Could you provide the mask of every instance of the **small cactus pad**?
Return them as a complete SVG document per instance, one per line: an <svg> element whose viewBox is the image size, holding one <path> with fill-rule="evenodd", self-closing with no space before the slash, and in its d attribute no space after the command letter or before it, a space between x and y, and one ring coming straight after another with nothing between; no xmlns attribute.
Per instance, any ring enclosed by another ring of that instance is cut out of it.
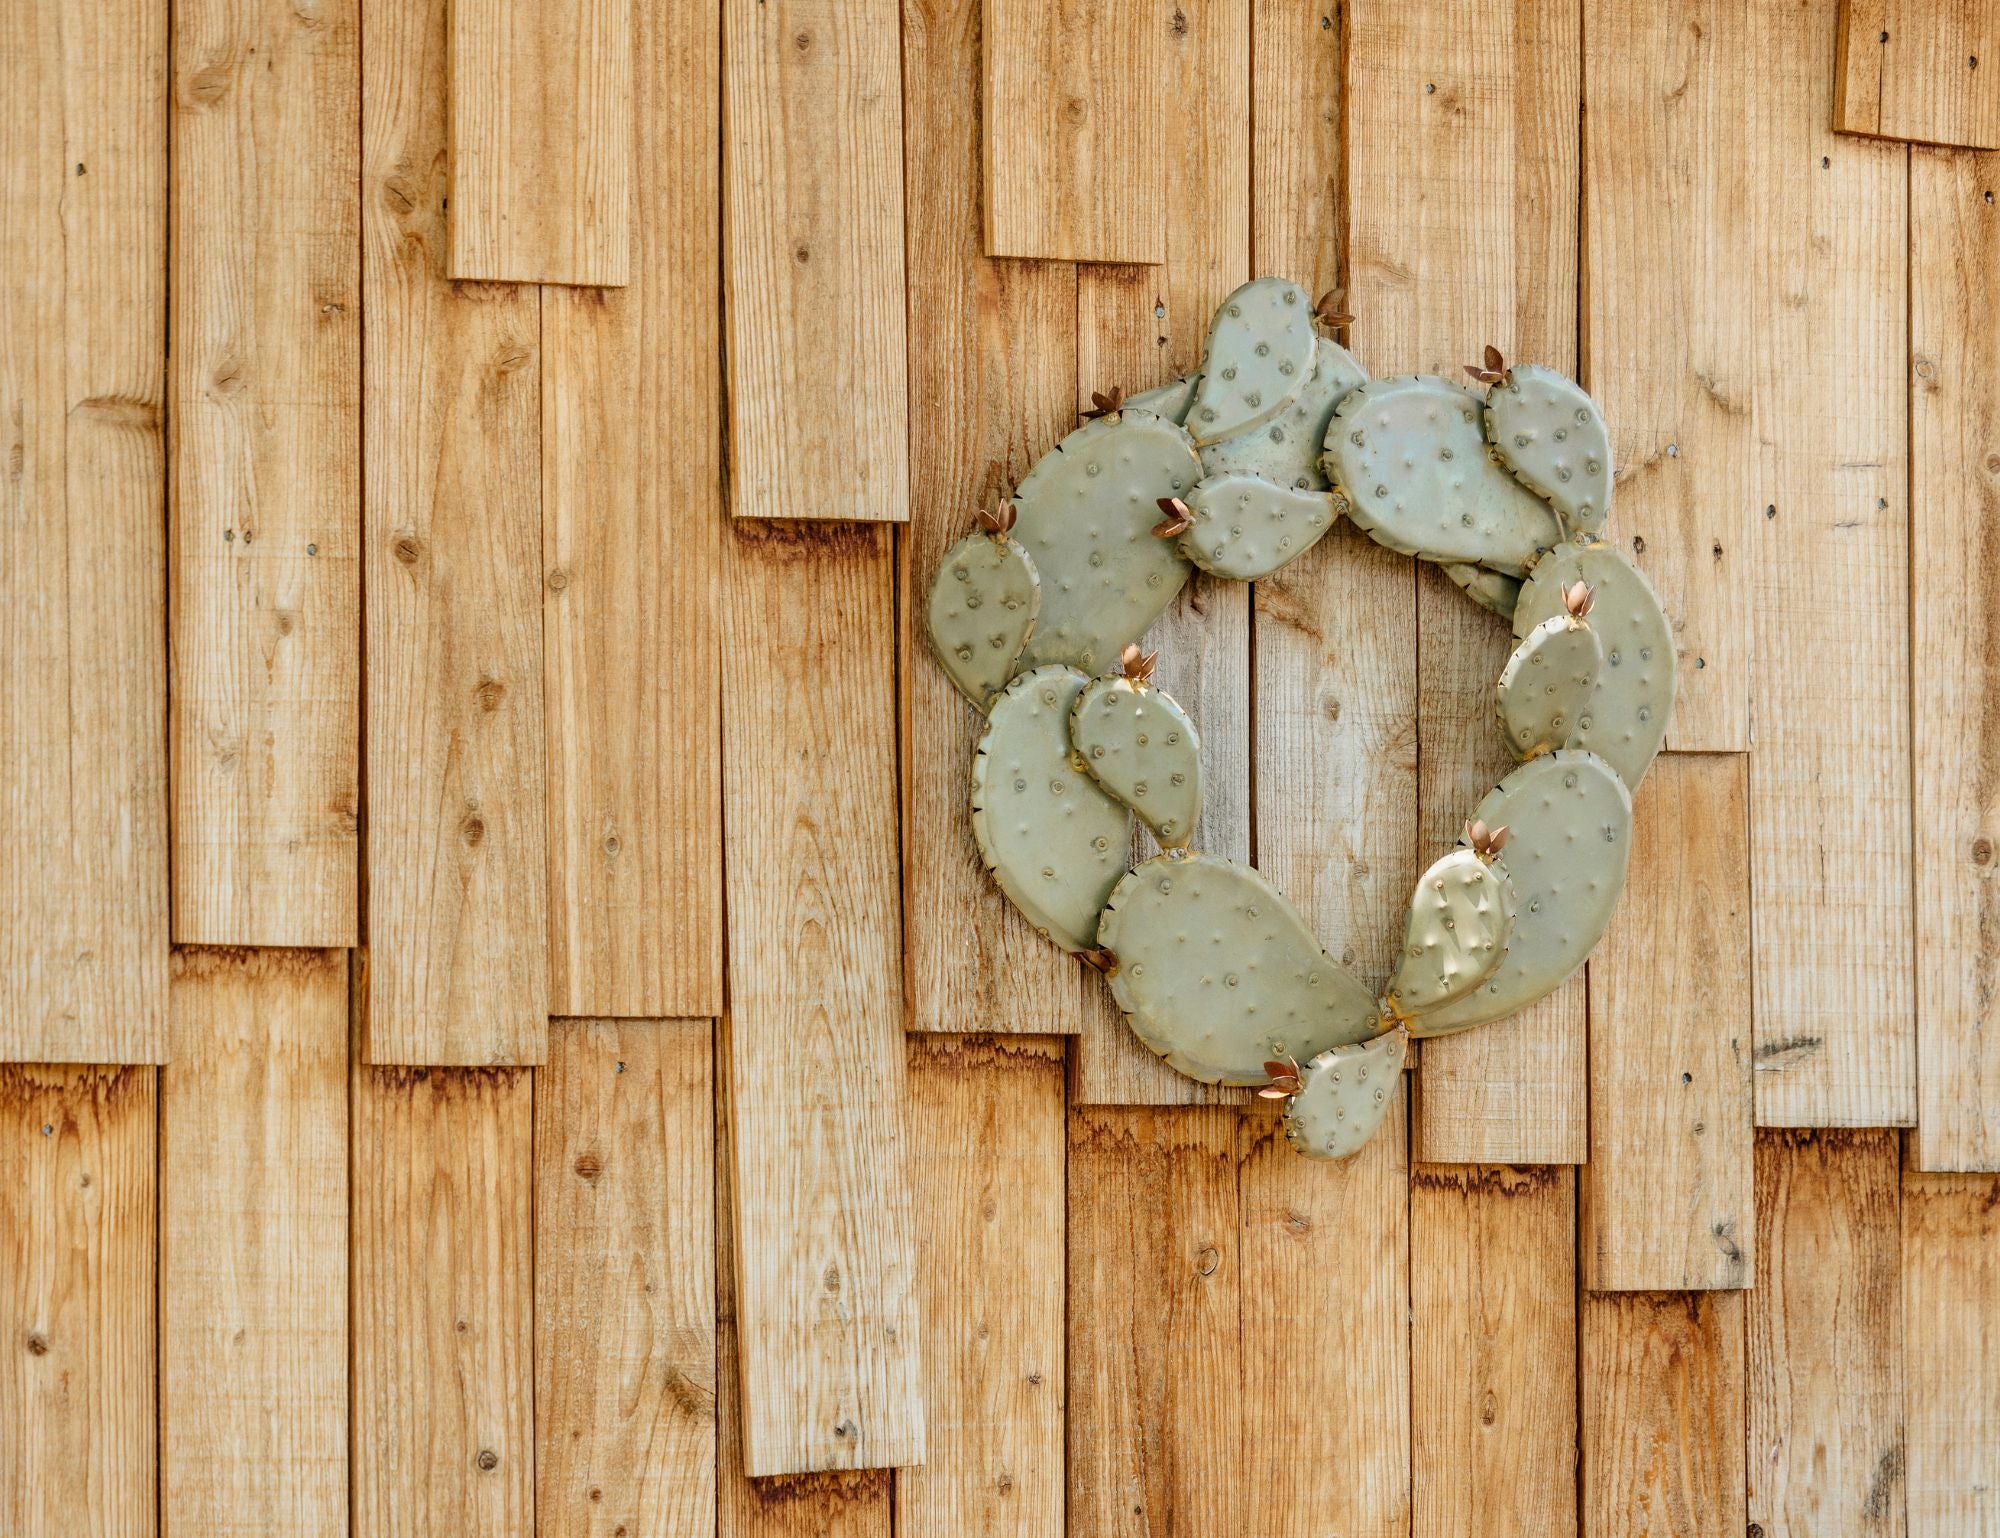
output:
<svg viewBox="0 0 2000 1538"><path fill-rule="evenodd" d="M933 583L928 606L928 628L941 665L956 687L982 711L1015 674L1015 664L1034 628L1040 602L1039 583L1034 564L1023 547L1004 535L974 534L958 542L946 554Z"/></svg>
<svg viewBox="0 0 2000 1538"><path fill-rule="evenodd" d="M1554 513L1493 460L1481 427L1482 405L1475 395L1436 376L1405 376L1361 385L1340 401L1328 430L1323 466L1335 489L1346 496L1354 522L1387 548L1439 562L1480 564L1511 576L1522 576L1537 556L1562 538Z"/></svg>
<svg viewBox="0 0 2000 1538"><path fill-rule="evenodd" d="M1507 950L1516 918L1516 897L1506 869L1472 849L1461 847L1443 856L1423 873L1412 896L1403 950L1386 996L1392 1012L1406 1019L1457 1001L1473 991L1497 970Z"/></svg>
<svg viewBox="0 0 2000 1538"><path fill-rule="evenodd" d="M1190 567L1170 542L1153 536L1160 498L1184 496L1199 477L1199 460L1185 430L1160 416L1128 408L1080 426L1034 466L1015 491L1015 539L1026 549L1041 580L1041 613L1020 664L1024 669L1062 662L1094 676L1110 672L1125 645L1136 640L1168 606L1185 582Z"/></svg>
<svg viewBox="0 0 2000 1538"><path fill-rule="evenodd" d="M1317 343L1307 380L1297 399L1269 422L1240 435L1201 449L1204 472L1210 476L1232 473L1256 474L1279 486L1302 490L1325 490L1327 482L1319 462L1327 430L1338 402L1369 377L1356 360L1337 343L1321 336Z"/></svg>
<svg viewBox="0 0 2000 1538"><path fill-rule="evenodd" d="M1262 1063L1273 1058L1306 1058L1330 1048L1377 1034L1381 1026L1380 1007L1364 987L1323 952L1304 920L1265 879L1250 867L1214 856L1168 854L1146 861L1127 874L1110 895L1097 938L1117 958L1109 977L1113 993L1141 1040L1175 1069L1200 1081L1252 1086L1266 1081Z"/></svg>
<svg viewBox="0 0 2000 1538"><path fill-rule="evenodd" d="M1224 578L1249 581L1270 575L1310 549L1336 521L1332 496L1325 491L1294 490L1252 473L1210 475L1195 486L1185 501L1193 521L1178 543L1181 553L1208 572Z"/></svg>
<svg viewBox="0 0 2000 1538"><path fill-rule="evenodd" d="M1201 377L1186 421L1198 445L1212 444L1241 435L1281 414L1301 394L1311 369L1317 341L1310 298L1295 284L1280 278L1260 278L1244 285L1225 298L1212 323Z"/></svg>
<svg viewBox="0 0 2000 1538"><path fill-rule="evenodd" d="M1485 430L1496 454L1520 482L1552 505L1562 517L1566 534L1602 531L1612 497L1613 467L1608 432L1597 406L1578 384L1556 371L1539 365L1515 364L1488 394Z"/></svg>
<svg viewBox="0 0 2000 1538"><path fill-rule="evenodd" d="M1564 592L1581 579L1594 593L1590 619L1604 657L1595 691L1570 738L1571 745L1601 755L1634 790L1663 744L1674 699L1676 660L1671 628L1651 584L1612 545L1586 539L1564 542L1541 560L1523 590L1514 621L1515 634L1524 635L1545 620L1564 613Z"/></svg>
<svg viewBox="0 0 2000 1538"><path fill-rule="evenodd" d="M1201 807L1202 787L1198 734L1192 721L1173 697L1154 687L1143 675L1097 678L1079 693L1071 713L1070 739L1082 764L1102 787L1139 816L1166 849L1183 849L1190 843Z"/></svg>
<svg viewBox="0 0 2000 1538"><path fill-rule="evenodd" d="M1568 748L1534 758L1516 768L1479 804L1475 822L1510 831L1496 862L1510 877L1518 905L1513 933L1499 968L1468 996L1417 1017L1411 1027L1418 1037L1447 1034L1509 1016L1554 990L1584 962L1611 918L1624 878L1631 845L1631 798L1615 769L1593 753Z"/></svg>
<svg viewBox="0 0 2000 1538"><path fill-rule="evenodd" d="M1517 646L1499 676L1496 694L1497 717L1505 743L1518 760L1571 745L1573 736L1589 707L1604 660L1598 638L1590 622L1562 612L1533 627Z"/></svg>
<svg viewBox="0 0 2000 1538"><path fill-rule="evenodd" d="M1301 1074L1301 1089L1288 1100L1283 1116L1284 1133L1291 1148L1310 1159L1339 1160L1359 1152L1387 1116L1395 1097L1402 1093L1401 1076L1409 1045L1406 1031L1398 1027L1369 1040L1333 1048L1314 1057Z"/></svg>
<svg viewBox="0 0 2000 1538"><path fill-rule="evenodd" d="M1070 710L1089 679L1079 671L1058 665L1040 668L1015 678L992 702L987 728L979 743L973 767L973 832L982 857L1003 890L1040 933L1072 953L1093 948L1101 909L1125 869L1130 842L1130 814L1074 762L1068 733Z"/></svg>
<svg viewBox="0 0 2000 1538"><path fill-rule="evenodd" d="M1147 411L1178 424L1183 424L1191 407L1200 376L1197 372L1133 396L1124 402L1125 409Z"/></svg>
<svg viewBox="0 0 2000 1538"><path fill-rule="evenodd" d="M1521 580L1479 566L1461 563L1446 563L1441 568L1451 581L1483 607L1505 619L1512 619L1522 587Z"/></svg>

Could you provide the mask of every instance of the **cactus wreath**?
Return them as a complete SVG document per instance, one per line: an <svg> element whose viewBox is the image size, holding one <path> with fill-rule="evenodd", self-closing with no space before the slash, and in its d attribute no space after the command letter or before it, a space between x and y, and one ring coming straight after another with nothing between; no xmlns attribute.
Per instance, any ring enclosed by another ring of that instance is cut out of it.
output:
<svg viewBox="0 0 2000 1538"><path fill-rule="evenodd" d="M1287 1141L1310 1158L1352 1155L1381 1123L1412 1037L1443 1035L1498 1020L1547 995L1580 967L1608 923L1627 871L1634 789L1662 744L1675 689L1675 653L1668 624L1652 587L1602 535L1614 483L1608 434L1598 408L1576 383L1548 368L1507 363L1492 347L1470 372L1478 391L1432 375L1371 380L1332 335L1337 318L1289 280L1262 277L1231 293L1215 316L1198 372L1128 400L1114 390L945 556L928 599L928 625L941 666L987 721L973 762L972 827L986 867L1042 936L1100 969L1140 1041L1184 1075L1284 1098ZM1398 966L1379 997L1327 955L1298 911L1252 867L1193 850L1203 782L1196 723L1154 680L1137 642L1197 567L1223 578L1255 581L1305 554L1343 514L1387 548L1437 563L1476 602L1511 620L1518 644L1496 681L1497 726L1518 764L1473 810L1460 845L1423 872L1411 901ZM1127 869L1133 814L1149 828L1161 852Z"/></svg>

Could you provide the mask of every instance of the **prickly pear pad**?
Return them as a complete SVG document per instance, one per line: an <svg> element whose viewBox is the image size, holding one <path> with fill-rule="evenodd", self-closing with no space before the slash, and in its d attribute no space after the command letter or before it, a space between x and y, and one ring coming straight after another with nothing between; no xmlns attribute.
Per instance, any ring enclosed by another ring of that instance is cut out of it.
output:
<svg viewBox="0 0 2000 1538"><path fill-rule="evenodd" d="M1296 401L1268 422L1233 438L1204 447L1200 453L1205 474L1212 476L1233 473L1255 474L1279 486L1297 490L1326 490L1327 481L1319 463L1327 431L1337 405L1352 389L1367 381L1367 374L1342 346L1323 336L1318 341L1307 380Z"/></svg>
<svg viewBox="0 0 2000 1538"><path fill-rule="evenodd" d="M1186 499L1194 523L1180 538L1180 552L1213 575L1236 580L1254 580L1268 576L1309 550L1334 525L1335 513L1330 493L1285 488L1257 475L1239 472L1209 476L1195 486Z"/></svg>
<svg viewBox="0 0 2000 1538"><path fill-rule="evenodd" d="M1604 656L1592 625L1563 614L1555 615L1532 628L1510 656L1496 685L1496 714L1504 740L1517 760L1570 745L1596 688Z"/></svg>
<svg viewBox="0 0 2000 1538"><path fill-rule="evenodd" d="M1613 468L1608 431L1595 403L1575 382L1545 366L1518 363L1488 392L1485 431L1499 459L1526 487L1551 504L1562 517L1565 534L1598 533L1603 529L1612 498Z"/></svg>
<svg viewBox="0 0 2000 1538"><path fill-rule="evenodd" d="M1312 303L1302 289L1285 279L1263 278L1243 285L1224 300L1211 326L1201 377L1186 422L1198 445L1206 446L1246 433L1281 414L1300 396L1311 370L1317 341Z"/></svg>
<svg viewBox="0 0 2000 1538"><path fill-rule="evenodd" d="M1496 972L1505 956L1517 915L1517 901L1507 870L1468 848L1459 848L1438 859L1419 880L1410 905L1403 950L1385 997L1391 1011L1408 1019L1442 1007L1468 995Z"/></svg>
<svg viewBox="0 0 2000 1538"><path fill-rule="evenodd" d="M1198 734L1191 719L1173 697L1150 685L1124 676L1095 679L1078 694L1071 716L1070 736L1080 762L1106 791L1137 814L1167 850L1186 848L1193 836L1201 807L1202 785Z"/></svg>
<svg viewBox="0 0 2000 1538"><path fill-rule="evenodd" d="M1386 1117L1395 1097L1402 1093L1401 1074L1407 1054L1408 1033L1398 1027L1368 1041L1333 1048L1313 1058L1302 1074L1302 1088L1288 1100L1283 1117L1284 1132L1291 1148L1309 1158L1331 1161L1347 1158L1361 1149Z"/></svg>
<svg viewBox="0 0 2000 1538"><path fill-rule="evenodd" d="M1037 573L1023 546L1003 535L974 534L958 542L946 554L933 584L927 609L928 628L940 663L956 687L981 711L1015 674L1017 660L1031 635L1039 612L1040 592Z"/></svg>

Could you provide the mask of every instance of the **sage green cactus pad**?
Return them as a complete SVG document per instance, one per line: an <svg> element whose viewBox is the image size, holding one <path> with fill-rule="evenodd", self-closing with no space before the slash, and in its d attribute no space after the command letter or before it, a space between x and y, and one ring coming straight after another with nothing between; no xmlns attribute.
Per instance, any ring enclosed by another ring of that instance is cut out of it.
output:
<svg viewBox="0 0 2000 1538"><path fill-rule="evenodd" d="M1437 860L1421 875L1411 900L1403 949L1385 996L1392 1014L1408 1019L1463 999L1493 975L1505 957L1518 912L1512 880L1496 858L1490 862L1473 849L1460 847Z"/></svg>
<svg viewBox="0 0 2000 1538"><path fill-rule="evenodd" d="M960 540L946 554L933 581L927 612L929 631L940 662L953 684L982 711L1015 674L1015 664L1034 629L1041 599L1035 566L1023 547L1009 537L981 533Z"/></svg>
<svg viewBox="0 0 2000 1538"><path fill-rule="evenodd" d="M1069 741L1069 718L1074 702L1090 680L1077 670L1054 664L1020 675L993 700L973 764L972 824L978 849L1000 886L1040 933L1071 953L1093 948L1101 910L1125 870L1130 841L1130 814L1077 765Z"/></svg>
<svg viewBox="0 0 2000 1538"><path fill-rule="evenodd" d="M1284 412L1300 396L1310 372L1317 342L1311 299L1295 284L1280 278L1261 278L1241 286L1224 300L1212 322L1200 379L1186 421L1198 445L1217 443L1250 431Z"/></svg>
<svg viewBox="0 0 2000 1538"><path fill-rule="evenodd" d="M1325 490L1327 481L1319 463L1327 430L1338 402L1369 377L1356 360L1335 341L1319 337L1306 381L1297 399L1266 424L1200 450L1204 471L1209 476L1231 473L1255 474L1281 487L1303 490Z"/></svg>
<svg viewBox="0 0 2000 1538"><path fill-rule="evenodd" d="M1143 679L1113 676L1093 680L1078 694L1070 719L1070 738L1079 760L1102 788L1140 817L1165 849L1183 849L1190 843L1201 809L1202 787L1198 734L1193 723L1178 702Z"/></svg>
<svg viewBox="0 0 2000 1538"><path fill-rule="evenodd" d="M1565 748L1518 765L1481 803L1474 817L1492 828L1507 827L1510 837L1495 862L1510 877L1518 906L1512 935L1498 969L1469 995L1414 1018L1411 1029L1419 1037L1448 1034L1508 1016L1554 990L1582 964L1609 922L1623 884L1631 843L1631 798L1613 767L1593 753Z"/></svg>
<svg viewBox="0 0 2000 1538"><path fill-rule="evenodd" d="M1493 459L1483 433L1481 401L1473 394L1437 376L1406 376L1369 382L1350 391L1337 406L1327 434L1323 468L1337 492L1346 498L1353 521L1386 547L1436 562L1479 564L1509 576L1522 577L1538 555L1562 538L1554 512Z"/></svg>
<svg viewBox="0 0 2000 1538"><path fill-rule="evenodd" d="M1308 1058L1329 1048L1373 1036L1382 1028L1379 1007L1369 991L1324 953L1299 913L1251 867L1213 856L1167 854L1142 863L1116 884L1099 925L1098 940L1117 958L1109 976L1114 995L1141 1040L1175 1069L1200 1081L1249 1086L1265 1082L1263 1062L1276 1058Z"/></svg>
<svg viewBox="0 0 2000 1538"><path fill-rule="evenodd" d="M1572 745L1601 755L1634 790L1663 744L1675 695L1676 656L1671 628L1657 597L1647 580L1614 546L1586 538L1564 542L1543 558L1524 587L1514 620L1515 634L1524 636L1537 625L1564 612L1563 590L1580 579L1591 587L1594 596L1590 622L1602 647L1603 663L1595 690L1570 739Z"/></svg>
<svg viewBox="0 0 2000 1538"><path fill-rule="evenodd" d="M1185 430L1163 417L1129 408L1077 428L1032 468L1016 489L1014 538L1025 548L1041 579L1041 615L1020 662L1025 669L1061 662L1095 676L1111 671L1125 645L1136 640L1175 598L1191 569L1171 542L1152 535L1160 498L1184 496L1199 477L1199 459Z"/></svg>
<svg viewBox="0 0 2000 1538"><path fill-rule="evenodd" d="M1381 1124L1401 1090L1401 1075L1407 1054L1408 1035L1398 1027L1369 1040L1333 1048L1314 1057L1301 1073L1302 1088L1288 1099L1281 1121L1290 1147L1309 1158L1335 1161L1359 1152Z"/></svg>
<svg viewBox="0 0 2000 1538"><path fill-rule="evenodd" d="M1517 605L1522 585L1521 580L1479 566L1462 563L1446 563L1441 568L1451 581L1482 607L1510 621Z"/></svg>
<svg viewBox="0 0 2000 1538"><path fill-rule="evenodd" d="M1602 531L1613 494L1613 465L1608 430L1594 401L1572 379L1541 365L1515 364L1487 395L1485 434L1501 461L1525 486L1552 505L1562 517L1565 534Z"/></svg>
<svg viewBox="0 0 2000 1538"><path fill-rule="evenodd" d="M1329 492L1291 489L1254 474L1239 472L1207 476L1185 498L1193 522L1179 540L1180 552L1206 571L1225 578L1248 581L1268 576L1309 550L1332 526L1337 515Z"/></svg>
<svg viewBox="0 0 2000 1538"><path fill-rule="evenodd" d="M1153 389L1136 394L1125 401L1123 409L1147 411L1178 424L1183 424L1191 406L1200 377L1198 371Z"/></svg>
<svg viewBox="0 0 2000 1538"><path fill-rule="evenodd" d="M1532 627L1513 651L1499 676L1496 692L1496 712L1502 735L1515 758L1523 760L1570 744L1593 699L1603 661L1599 640L1590 621L1560 613Z"/></svg>

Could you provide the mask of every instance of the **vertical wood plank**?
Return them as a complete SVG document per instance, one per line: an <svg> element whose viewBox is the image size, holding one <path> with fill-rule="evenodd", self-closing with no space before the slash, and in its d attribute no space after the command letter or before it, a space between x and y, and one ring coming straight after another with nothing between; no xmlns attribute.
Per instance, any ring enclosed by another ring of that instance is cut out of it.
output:
<svg viewBox="0 0 2000 1538"><path fill-rule="evenodd" d="M1748 1294L1748 1517L1769 1538L1808 1538L1835 1532L1866 1538L1900 1538L1905 1531L1904 1358L1898 1206L1898 1150L1893 1131L1760 1133L1756 1148L1758 1231L1756 1287Z"/></svg>
<svg viewBox="0 0 2000 1538"><path fill-rule="evenodd" d="M1834 6L1796 0L1759 0L1752 8L1746 55L1756 61L1750 237L1756 253L1749 307L1756 329L1756 432L1761 447L1749 600L1755 606L1751 812L1758 1123L1765 1126L1903 1126L1915 1119L1914 941L1911 916L1910 597L1905 308L1907 151L1834 134L1830 128Z"/></svg>
<svg viewBox="0 0 2000 1538"><path fill-rule="evenodd" d="M918 1317L903 1136L904 1058L897 856L894 585L890 533L878 528L742 521L728 542L724 646L725 816L730 835L728 879L731 1084L736 1142L737 1325L743 1384L745 1469L755 1475L919 1463L925 1444Z"/></svg>
<svg viewBox="0 0 2000 1538"><path fill-rule="evenodd" d="M183 950L174 957L173 1059L160 1084L161 1514L167 1534L304 1538L346 1530L348 1515L348 960L340 950Z"/></svg>
<svg viewBox="0 0 2000 1538"><path fill-rule="evenodd" d="M912 1037L908 1052L928 1408L927 1462L896 1474L896 1529L901 1538L1061 1538L1064 1533L1065 1137L1063 1048L1051 1037Z"/></svg>
<svg viewBox="0 0 2000 1538"><path fill-rule="evenodd" d="M909 304L918 321L909 360L911 396L925 405L925 424L909 441L912 517L900 544L903 706L903 866L911 1029L1074 1034L1087 1020L1118 1020L1100 979L1033 931L983 868L967 817L970 766L984 719L959 696L933 659L920 616L943 552L972 527L972 508L995 505L1075 421L1076 276L1067 264L993 261L981 254L978 120L964 108L980 86L979 0L912 0L902 10Z"/></svg>
<svg viewBox="0 0 2000 1538"><path fill-rule="evenodd" d="M535 1504L540 1538L609 1538L613 1533L705 1536L716 1521L716 1445L712 1025L709 1020L563 1021L552 1024L549 1061L538 1073L535 1097Z"/></svg>
<svg viewBox="0 0 2000 1538"><path fill-rule="evenodd" d="M1591 0L1584 9L1585 264L1581 379L1603 409L1611 434L1616 481L1609 533L1658 589L1675 633L1678 686L1668 745L1680 750L1743 751L1749 744L1751 606L1745 601L1756 453L1751 390L1755 335L1738 307L1716 297L1749 293L1753 257L1749 242L1720 234L1745 229L1750 217L1751 110L1759 79L1742 7L1724 0L1664 8L1629 0Z"/></svg>
<svg viewBox="0 0 2000 1538"><path fill-rule="evenodd" d="M1567 1167L1437 1166L1418 1169L1410 1195L1411 1399L1414 1534L1456 1538L1521 1533L1573 1534L1576 1530L1577 1396L1576 1367L1575 1172Z"/></svg>
<svg viewBox="0 0 2000 1538"><path fill-rule="evenodd" d="M1748 1287L1755 1268L1750 993L1750 904L1747 805L1750 765L1746 755L1667 754L1656 760L1635 802L1633 857L1616 919L1589 964L1591 1150L1586 1174L1582 1244L1585 1285L1595 1290L1674 1290Z"/></svg>
<svg viewBox="0 0 2000 1538"><path fill-rule="evenodd" d="M2000 521L2000 453L1992 435L2000 410L2000 335L1980 321L2000 299L2000 167L1994 157L1918 150L1911 159L1912 559L1921 599L1913 605L1917 1087L1917 1132L1907 1152L1920 1170L2000 1170L2000 837L2000 575Z"/></svg>
<svg viewBox="0 0 2000 1538"><path fill-rule="evenodd" d="M908 508L902 129L898 6L884 0L724 0L725 271L728 337L732 511L739 517L906 521Z"/></svg>
<svg viewBox="0 0 2000 1538"><path fill-rule="evenodd" d="M1071 1533L1107 1538L1186 1538L1235 1530L1241 1482L1238 1454L1241 1421L1236 1110L1232 1107L1145 1109L1076 1107L1069 1121L1068 1482Z"/></svg>
<svg viewBox="0 0 2000 1538"><path fill-rule="evenodd" d="M284 0L242 5L196 0L176 8L171 383L172 406L173 930L184 944L339 947L356 941L359 743L361 310L358 202L359 20L353 0L335 0L307 26Z"/></svg>
<svg viewBox="0 0 2000 1538"><path fill-rule="evenodd" d="M10 6L0 33L0 445L8 469L0 501L0 656L8 660L0 701L0 1015L0 1061L157 1062L166 1052L168 932L164 485L167 7L156 0L126 0L79 10L44 0Z"/></svg>
<svg viewBox="0 0 2000 1538"><path fill-rule="evenodd" d="M156 1087L152 1069L10 1065L0 1065L0 1338L9 1343L0 1382L0 1530L27 1535L82 1532L116 1538L147 1538L156 1531L155 1265L156 1261Z"/></svg>
<svg viewBox="0 0 2000 1538"><path fill-rule="evenodd" d="M633 286L620 292L552 287L542 292L542 485L551 1013L646 1018L714 1016L722 1012L722 861L719 777L722 486L720 321L717 306L719 163L719 6L712 0L638 8L636 111L648 164L672 169L638 181Z"/></svg>
<svg viewBox="0 0 2000 1538"><path fill-rule="evenodd" d="M1168 108L1190 84L1171 73L1168 30L1173 15L1198 26L1209 6L1175 14L1152 0L1110 0L1082 7L1064 0L984 0L982 25L985 248L995 256L1101 263L1159 263L1168 248L1167 193L1171 120L1183 114ZM1218 112L1214 126L1228 130L1228 114Z"/></svg>
<svg viewBox="0 0 2000 1538"><path fill-rule="evenodd" d="M355 1064L352 1085L351 1169L353 1534L365 1538L528 1538L534 1527L533 1214L533 1077L527 1070L377 1067Z"/></svg>
<svg viewBox="0 0 2000 1538"><path fill-rule="evenodd" d="M1585 1294L1581 1304L1582 1538L1739 1538L1745 1531L1743 1292Z"/></svg>
<svg viewBox="0 0 2000 1538"><path fill-rule="evenodd" d="M1943 5L1935 0L1843 0L1840 11L1835 72L1834 127L1845 132L1984 149L2000 148L2000 86L1993 71L2000 58L2000 5L1993 0L1959 0Z"/></svg>
<svg viewBox="0 0 2000 1538"><path fill-rule="evenodd" d="M1411 1429L1409 1162L1407 1104L1400 1096L1376 1135L1356 1158L1334 1166L1302 1159L1284 1141L1278 1119L1262 1106L1241 1115L1238 1126L1241 1353L1240 1465L1229 1523L1208 1530L1305 1537L1331 1532L1363 1538L1402 1538L1410 1531Z"/></svg>
<svg viewBox="0 0 2000 1538"><path fill-rule="evenodd" d="M1121 387L1129 394L1159 385L1200 367L1213 314L1230 292L1249 278L1250 0L1222 0L1215 4L1180 9L1162 44L1168 75L1200 110L1170 112L1165 135L1164 198L1176 212L1163 234L1163 266L1083 266L1077 278L1077 409L1086 409L1091 392ZM1189 710L1201 729L1204 795L1196 847L1240 861L1251 861L1251 588L1197 571L1143 643L1160 654L1158 680ZM1194 1082L1168 1068L1136 1039L1116 1008L1092 1010L1073 1052L1073 1098L1080 1103L1191 1104L1242 1099L1239 1094ZM1145 25L1165 27L1168 12L1148 6Z"/></svg>
<svg viewBox="0 0 2000 1538"><path fill-rule="evenodd" d="M1902 1298L1905 1339L1909 1538L1990 1538L2000 1531L2000 1328L2000 1178L1953 1174L1922 1174L1905 1169L1902 1198Z"/></svg>
<svg viewBox="0 0 2000 1538"><path fill-rule="evenodd" d="M1350 9L1349 180L1353 214L1350 297L1365 363L1378 373L1432 372L1463 379L1462 364L1489 341L1511 357L1573 370L1576 352L1578 160L1578 9L1562 0L1458 0L1419 8L1362 0ZM1580 1162L1584 1153L1584 996L1580 978L1510 1022L1424 1043L1415 1148L1418 1159L1454 1162ZM1418 767L1416 839L1402 818L1391 905L1375 920L1381 977L1401 935L1401 911L1421 864L1451 847L1474 804L1513 764L1492 722L1492 686L1513 644L1505 623L1469 601L1436 570L1420 563L1417 571L1415 733ZM1346 624L1353 605L1339 598L1328 624Z"/></svg>
<svg viewBox="0 0 2000 1538"><path fill-rule="evenodd" d="M366 362L365 550L369 919L374 987L363 1050L371 1063L483 1065L533 1063L545 1054L548 940L543 748L538 296L536 289L449 283L445 276L447 10L444 0L380 0L368 13L363 74L363 265Z"/></svg>
<svg viewBox="0 0 2000 1538"><path fill-rule="evenodd" d="M630 0L594 0L547 6L536 0L454 0L450 24L450 276L454 278L561 284L625 284L630 276L634 141L634 17ZM681 169L683 162L656 158L659 146L648 139L646 164Z"/></svg>

